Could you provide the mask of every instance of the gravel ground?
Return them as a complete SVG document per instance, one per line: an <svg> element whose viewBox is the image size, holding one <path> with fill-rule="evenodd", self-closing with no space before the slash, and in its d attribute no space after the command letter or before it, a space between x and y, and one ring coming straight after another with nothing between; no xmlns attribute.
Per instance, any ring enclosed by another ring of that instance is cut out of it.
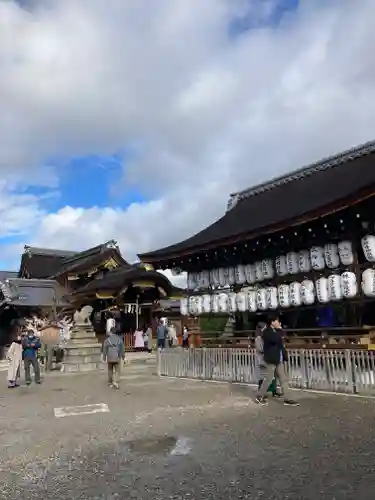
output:
<svg viewBox="0 0 375 500"><path fill-rule="evenodd" d="M42 386L21 387L15 390L0 389L1 498L8 499L127 499L209 499L250 498L307 500L328 499L372 499L375 487L373 442L375 401L351 397L296 393L302 404L297 408L284 407L281 401L272 401L266 409L253 404L253 390L238 386L158 378L154 376L152 366L125 366L120 391L107 388L104 374L48 376ZM60 418L54 417L54 407L106 403L111 412Z"/></svg>

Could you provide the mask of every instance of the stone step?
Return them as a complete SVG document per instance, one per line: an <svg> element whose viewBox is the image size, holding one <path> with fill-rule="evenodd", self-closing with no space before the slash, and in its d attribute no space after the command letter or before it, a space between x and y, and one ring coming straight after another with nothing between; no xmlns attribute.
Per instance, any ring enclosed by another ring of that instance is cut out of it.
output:
<svg viewBox="0 0 375 500"><path fill-rule="evenodd" d="M63 371L67 373L83 373L92 371L96 371L104 369L104 367L103 363L99 362L88 362L82 363L65 362L64 360L64 367Z"/></svg>
<svg viewBox="0 0 375 500"><path fill-rule="evenodd" d="M88 344L101 345L98 341L96 337L78 337L80 338L74 337L69 340L69 344Z"/></svg>
<svg viewBox="0 0 375 500"><path fill-rule="evenodd" d="M73 348L71 347L67 349L66 350L66 357L72 356L83 355L83 356L94 355L101 356L102 353L101 348L94 347L90 346L86 347L77 346L77 348Z"/></svg>
<svg viewBox="0 0 375 500"><path fill-rule="evenodd" d="M73 354L69 353L64 360L64 364L71 364L92 363L100 363L102 362L102 358L101 353L88 353L78 352L80 353L75 353Z"/></svg>

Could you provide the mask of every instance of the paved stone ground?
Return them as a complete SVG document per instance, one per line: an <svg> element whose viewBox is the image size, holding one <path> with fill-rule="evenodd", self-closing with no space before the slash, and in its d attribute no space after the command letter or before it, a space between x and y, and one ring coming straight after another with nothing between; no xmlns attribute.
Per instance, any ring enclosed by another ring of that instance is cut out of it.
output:
<svg viewBox="0 0 375 500"><path fill-rule="evenodd" d="M0 498L9 499L127 499L223 499L250 498L307 500L328 499L372 499L375 486L374 463L374 425L375 401L349 397L298 393L302 405L298 408L284 407L280 401L273 401L266 409L252 403L253 390L231 385L156 378L152 373L154 368L145 365L126 366L120 391L110 390L107 386L104 374L80 375L49 375L42 387L34 386L14 390L0 389L0 479L1 483ZM54 416L54 407L106 403L111 412L60 418Z"/></svg>

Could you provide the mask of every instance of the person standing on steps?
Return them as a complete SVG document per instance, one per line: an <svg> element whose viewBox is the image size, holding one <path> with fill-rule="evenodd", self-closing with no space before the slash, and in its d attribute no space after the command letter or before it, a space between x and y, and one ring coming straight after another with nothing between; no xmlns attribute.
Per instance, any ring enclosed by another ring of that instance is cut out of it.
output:
<svg viewBox="0 0 375 500"><path fill-rule="evenodd" d="M31 366L33 367L35 379L36 384L41 384L40 367L37 355L38 351L41 347L41 343L39 338L35 334L33 330L28 330L22 341L25 376L26 385L30 386L31 382L31 375L30 370Z"/></svg>
<svg viewBox="0 0 375 500"><path fill-rule="evenodd" d="M265 364L265 370L263 380L257 395L256 402L261 405L267 405L267 400L265 397L269 387L276 374L281 387L281 394L284 399L284 404L290 406L299 406L299 403L289 397L288 381L284 366L287 361L287 353L284 345L282 328L277 313L269 317L268 325L263 331L262 337L263 339L263 356Z"/></svg>
<svg viewBox="0 0 375 500"><path fill-rule="evenodd" d="M119 381L121 369L121 361L125 359L125 349L123 340L117 335L115 327L112 327L103 345L103 358L104 362L107 362L108 368L108 382L109 386L118 389L119 387Z"/></svg>

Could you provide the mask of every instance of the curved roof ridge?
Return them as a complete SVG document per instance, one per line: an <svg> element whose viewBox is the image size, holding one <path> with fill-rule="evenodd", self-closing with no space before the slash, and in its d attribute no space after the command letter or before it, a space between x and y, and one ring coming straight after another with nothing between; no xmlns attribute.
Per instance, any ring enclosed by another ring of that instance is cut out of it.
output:
<svg viewBox="0 0 375 500"><path fill-rule="evenodd" d="M232 208L241 200L249 197L302 178L311 175L317 171L325 170L360 157L371 153L375 151L375 141L370 141L360 145L349 149L343 152L324 158L321 160L283 175L275 177L268 181L256 185L241 191L230 194L227 211Z"/></svg>

